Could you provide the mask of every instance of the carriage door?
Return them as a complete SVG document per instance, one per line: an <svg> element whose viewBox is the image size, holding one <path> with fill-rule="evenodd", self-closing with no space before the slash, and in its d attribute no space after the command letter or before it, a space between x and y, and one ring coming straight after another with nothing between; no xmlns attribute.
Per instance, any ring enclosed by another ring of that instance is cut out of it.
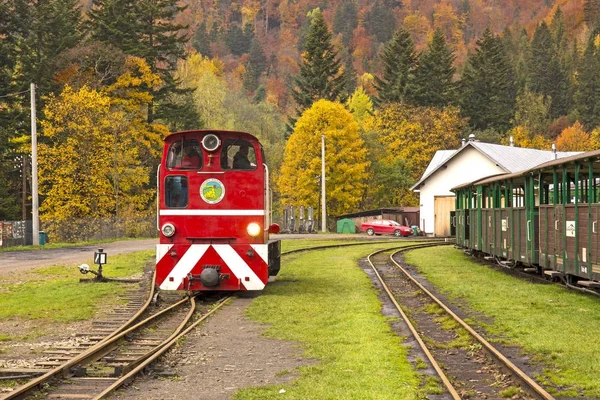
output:
<svg viewBox="0 0 600 400"><path fill-rule="evenodd" d="M563 237L562 239L564 228L564 210L563 205L557 204L554 209L555 211L554 213L555 217L553 230L554 234L555 265L555 269L559 271L563 271Z"/></svg>

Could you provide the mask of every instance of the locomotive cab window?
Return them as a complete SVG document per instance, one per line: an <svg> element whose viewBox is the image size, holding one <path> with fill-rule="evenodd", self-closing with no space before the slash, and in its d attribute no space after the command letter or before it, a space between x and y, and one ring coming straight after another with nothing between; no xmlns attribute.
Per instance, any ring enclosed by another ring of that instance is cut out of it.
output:
<svg viewBox="0 0 600 400"><path fill-rule="evenodd" d="M234 139L225 140L221 154L221 169L242 170L255 170L257 167L257 159L255 150L251 143L244 140Z"/></svg>
<svg viewBox="0 0 600 400"><path fill-rule="evenodd" d="M201 169L203 161L202 156L202 152L200 144L196 139L191 139L189 140L183 140L172 143L168 150L166 166L171 170L194 170Z"/></svg>
<svg viewBox="0 0 600 400"><path fill-rule="evenodd" d="M170 208L180 208L187 207L188 203L188 181L187 177L183 176L168 176L165 180L165 188L164 193L166 206Z"/></svg>

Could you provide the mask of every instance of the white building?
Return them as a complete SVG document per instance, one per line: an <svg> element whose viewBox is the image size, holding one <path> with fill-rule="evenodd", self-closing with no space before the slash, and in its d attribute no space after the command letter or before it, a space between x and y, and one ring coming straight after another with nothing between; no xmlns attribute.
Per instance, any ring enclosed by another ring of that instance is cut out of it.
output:
<svg viewBox="0 0 600 400"><path fill-rule="evenodd" d="M578 153L548 151L493 144L475 141L472 134L471 140L463 144L461 148L456 150L443 150L437 151L420 180L410 189L420 194L420 228L429 236L450 236L450 212L455 209L455 198L450 189L461 184L472 182L481 178L498 174L518 172L557 158L562 158Z"/></svg>

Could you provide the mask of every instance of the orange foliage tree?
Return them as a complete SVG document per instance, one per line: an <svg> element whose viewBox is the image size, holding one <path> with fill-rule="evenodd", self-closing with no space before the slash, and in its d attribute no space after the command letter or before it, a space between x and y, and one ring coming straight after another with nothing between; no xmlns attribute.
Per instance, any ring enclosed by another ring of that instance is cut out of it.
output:
<svg viewBox="0 0 600 400"><path fill-rule="evenodd" d="M556 140L556 144L557 150L564 151L589 151L597 149L597 141L589 134L584 130L582 125L577 120L572 126L563 130Z"/></svg>

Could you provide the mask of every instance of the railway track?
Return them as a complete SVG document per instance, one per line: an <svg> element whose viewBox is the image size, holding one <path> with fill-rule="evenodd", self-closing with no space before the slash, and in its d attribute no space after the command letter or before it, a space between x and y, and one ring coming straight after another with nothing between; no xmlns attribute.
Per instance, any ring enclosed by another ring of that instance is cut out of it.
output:
<svg viewBox="0 0 600 400"><path fill-rule="evenodd" d="M103 328L105 332L104 336L92 337L79 349L53 350L62 355L54 360L63 359L49 371L33 379L1 398L5 400L30 398L67 399L99 399L103 398L131 380L175 344L182 337L226 303L229 297L204 305L201 315L197 316L197 302L195 297L186 297L157 310L150 310L150 305L155 297L155 287L152 283L146 299L140 308L130 316L125 313L117 313L122 324L115 328ZM146 318L137 323L143 316ZM130 304L127 308L135 307Z"/></svg>
<svg viewBox="0 0 600 400"><path fill-rule="evenodd" d="M474 329L409 273L396 259L400 253L415 249L439 245L440 243L425 243L402 248L388 255L391 249L374 252L367 257L367 261L377 277L383 289L401 315L429 363L443 384L450 397L454 399L471 398L553 399L553 397Z"/></svg>

